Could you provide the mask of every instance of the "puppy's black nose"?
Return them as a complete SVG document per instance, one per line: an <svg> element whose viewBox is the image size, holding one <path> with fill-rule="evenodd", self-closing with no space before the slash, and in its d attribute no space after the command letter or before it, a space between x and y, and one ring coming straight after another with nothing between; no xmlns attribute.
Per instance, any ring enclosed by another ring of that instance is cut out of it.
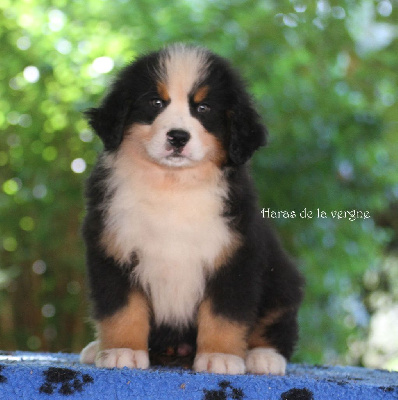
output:
<svg viewBox="0 0 398 400"><path fill-rule="evenodd" d="M174 129L167 132L167 140L169 144L175 148L180 148L184 147L189 140L190 136L189 132L182 130L176 129Z"/></svg>

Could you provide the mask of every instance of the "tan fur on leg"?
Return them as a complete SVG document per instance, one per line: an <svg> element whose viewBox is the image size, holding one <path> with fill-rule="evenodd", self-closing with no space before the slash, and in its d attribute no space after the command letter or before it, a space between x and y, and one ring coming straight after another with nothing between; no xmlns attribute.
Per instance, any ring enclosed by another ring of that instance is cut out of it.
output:
<svg viewBox="0 0 398 400"><path fill-rule="evenodd" d="M210 301L204 301L200 307L198 315L198 324L197 353L194 364L195 371L205 371L214 373L231 374L243 374L245 371L245 366L243 358L245 354L247 345L246 346L247 327L234 321L231 321L224 317L215 314L212 309Z"/></svg>
<svg viewBox="0 0 398 400"><path fill-rule="evenodd" d="M96 365L100 367L111 368L116 367L145 368L149 368L148 343L148 338L150 326L150 313L148 303L146 297L140 292L135 292L130 295L128 304L122 309L111 317L105 319L97 324L100 350L97 354L96 359Z"/></svg>

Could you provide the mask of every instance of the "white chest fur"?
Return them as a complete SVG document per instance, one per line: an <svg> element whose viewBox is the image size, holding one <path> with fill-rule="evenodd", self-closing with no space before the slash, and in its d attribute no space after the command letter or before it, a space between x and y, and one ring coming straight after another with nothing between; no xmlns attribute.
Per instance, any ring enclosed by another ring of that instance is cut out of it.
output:
<svg viewBox="0 0 398 400"><path fill-rule="evenodd" d="M114 194L109 204L105 226L105 233L102 241L108 253L117 259L121 264L129 262L132 252L136 252L139 262L134 270L132 278L138 280L147 293L151 301L155 320L158 324L165 323L183 326L190 322L194 315L197 306L203 296L207 274L216 267L217 260L233 241L233 235L227 225L227 221L222 217L223 207L223 199L226 195L226 186L221 177L221 172L208 181L201 181L195 184L195 176L185 172L182 180L171 178L171 183L159 184L159 175L151 177L149 172L141 169L135 171L131 169L116 168L109 181Z"/></svg>

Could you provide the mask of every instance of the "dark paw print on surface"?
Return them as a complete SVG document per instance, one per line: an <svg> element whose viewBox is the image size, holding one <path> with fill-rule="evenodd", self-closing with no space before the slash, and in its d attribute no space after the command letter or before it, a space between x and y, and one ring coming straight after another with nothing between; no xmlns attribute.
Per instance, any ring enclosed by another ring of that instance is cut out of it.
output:
<svg viewBox="0 0 398 400"><path fill-rule="evenodd" d="M1 374L2 370L6 367L4 365L0 365L0 385L1 383L5 383L7 382L7 378Z"/></svg>
<svg viewBox="0 0 398 400"><path fill-rule="evenodd" d="M217 384L221 388L218 390L210 390L204 389L205 396L204 396L203 400L243 400L244 396L243 390L239 388L234 388L229 381L222 381Z"/></svg>
<svg viewBox="0 0 398 400"><path fill-rule="evenodd" d="M314 400L313 393L307 389L303 389L293 388L286 392L282 393L281 398L281 400Z"/></svg>
<svg viewBox="0 0 398 400"><path fill-rule="evenodd" d="M51 367L44 372L45 380L44 384L40 388L40 393L52 394L56 391L63 395L69 395L73 394L77 392L82 392L85 384L86 385L93 382L93 378L87 374L83 374L77 371L65 368Z"/></svg>

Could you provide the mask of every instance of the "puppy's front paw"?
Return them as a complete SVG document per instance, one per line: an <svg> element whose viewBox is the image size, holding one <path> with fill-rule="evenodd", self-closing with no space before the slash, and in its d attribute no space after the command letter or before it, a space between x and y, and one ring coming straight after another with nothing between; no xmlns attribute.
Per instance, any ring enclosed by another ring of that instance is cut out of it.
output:
<svg viewBox="0 0 398 400"><path fill-rule="evenodd" d="M125 367L132 368L146 369L150 366L148 352L143 350L134 350L127 348L113 348L115 349L104 350L98 352L96 358L95 363L97 367L108 368L121 368Z"/></svg>
<svg viewBox="0 0 398 400"><path fill-rule="evenodd" d="M285 375L286 367L286 359L281 355L274 349L270 348L255 348L247 352L246 361L246 368L249 373L260 374Z"/></svg>
<svg viewBox="0 0 398 400"><path fill-rule="evenodd" d="M80 356L80 363L89 364L93 364L95 361L99 348L99 341L95 341L91 342L81 351Z"/></svg>
<svg viewBox="0 0 398 400"><path fill-rule="evenodd" d="M218 353L200 353L196 355L194 363L193 368L196 372L207 372L221 374L245 374L245 365L244 361L241 357L234 355L230 354Z"/></svg>

